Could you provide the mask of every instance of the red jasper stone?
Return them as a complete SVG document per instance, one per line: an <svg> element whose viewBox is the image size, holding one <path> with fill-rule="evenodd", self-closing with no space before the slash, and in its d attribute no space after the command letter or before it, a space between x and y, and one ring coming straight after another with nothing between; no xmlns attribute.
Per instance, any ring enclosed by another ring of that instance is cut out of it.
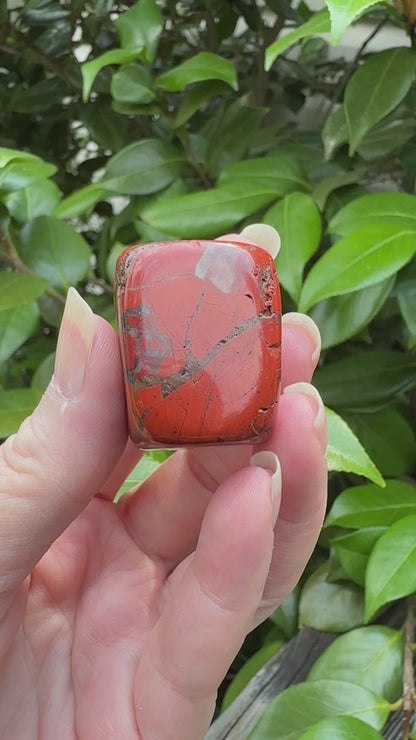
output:
<svg viewBox="0 0 416 740"><path fill-rule="evenodd" d="M273 260L264 249L243 242L199 241L163 242L130 247L118 259L115 282L116 304L125 380L129 429L131 439L143 449L244 442L255 443L265 438L271 430L280 384L281 309L279 287Z"/></svg>

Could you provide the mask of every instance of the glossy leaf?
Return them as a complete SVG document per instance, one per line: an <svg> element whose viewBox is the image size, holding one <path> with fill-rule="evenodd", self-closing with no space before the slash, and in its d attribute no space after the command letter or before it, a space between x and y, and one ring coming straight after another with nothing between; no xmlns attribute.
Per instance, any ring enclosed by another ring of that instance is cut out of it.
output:
<svg viewBox="0 0 416 740"><path fill-rule="evenodd" d="M144 52L144 57L148 62L153 62L158 46L158 42L164 23L162 14L155 0L139 0L116 20L114 24L117 30L120 40L121 46L126 49L135 48L143 48Z"/></svg>
<svg viewBox="0 0 416 740"><path fill-rule="evenodd" d="M232 680L226 690L221 706L221 711L223 711L232 704L232 703L261 668L278 653L285 643L281 640L265 644L255 653L248 659Z"/></svg>
<svg viewBox="0 0 416 740"><path fill-rule="evenodd" d="M350 155L354 154L366 133L385 116L397 107L409 90L414 78L416 67L416 53L409 48L399 47L379 52L365 61L352 76L347 85L344 97L344 104L349 133Z"/></svg>
<svg viewBox="0 0 416 740"><path fill-rule="evenodd" d="M303 268L310 258L316 251L319 245L322 231L321 218L315 204L310 196L299 192L295 192L286 196L265 213L263 221L277 229L281 238L282 247L276 259L276 264L280 282L296 303L301 291Z"/></svg>
<svg viewBox="0 0 416 740"><path fill-rule="evenodd" d="M381 282L353 293L332 297L319 302L308 313L318 326L321 334L323 350L346 341L364 329L378 313L391 292L395 281L394 275Z"/></svg>
<svg viewBox="0 0 416 740"><path fill-rule="evenodd" d="M41 216L25 225L21 233L19 252L26 265L38 275L46 279L56 286L65 288L76 284L87 276L90 268L90 250L85 240L68 224L55 218L45 216Z"/></svg>
<svg viewBox="0 0 416 740"><path fill-rule="evenodd" d="M57 168L53 165L45 162L38 158L17 158L11 160L7 165L0 169L0 192L8 193L25 188L40 180L48 178L55 174Z"/></svg>
<svg viewBox="0 0 416 740"><path fill-rule="evenodd" d="M299 310L306 312L310 307L321 300L332 296L356 291L378 283L393 275L411 259L416 250L415 231L385 224L368 226L345 237L329 248L311 269L306 278L301 293Z"/></svg>
<svg viewBox="0 0 416 740"><path fill-rule="evenodd" d="M39 390L32 388L23 388L11 390L0 390L0 439L5 438L11 434L15 433L25 418L30 415L40 400L42 394Z"/></svg>
<svg viewBox="0 0 416 740"><path fill-rule="evenodd" d="M4 203L11 216L20 223L24 223L33 219L41 215L50 215L59 201L60 197L59 190L53 181L41 179L22 189L17 190L10 193L4 198Z"/></svg>
<svg viewBox="0 0 416 740"><path fill-rule="evenodd" d="M330 16L327 7L314 13L308 21L293 31L290 32L282 38L278 39L266 48L265 57L265 69L269 70L278 56L288 48L298 41L322 33L328 33L330 30Z"/></svg>
<svg viewBox="0 0 416 740"><path fill-rule="evenodd" d="M322 130L322 139L324 146L324 151L325 159L329 160L340 146L348 142L348 127L345 115L345 111L343 106L338 106L327 118Z"/></svg>
<svg viewBox="0 0 416 740"><path fill-rule="evenodd" d="M358 168L351 171L342 171L321 180L314 189L312 196L319 209L323 211L325 208L328 198L332 192L340 188L360 182L363 178L364 173L363 169Z"/></svg>
<svg viewBox="0 0 416 740"><path fill-rule="evenodd" d="M277 195L283 195L294 190L304 189L308 189L309 185L307 177L303 169L297 160L293 156L283 154L279 156L271 156L248 159L248 160L237 162L225 168L221 173L218 181L220 185L236 180L247 179L256 180L275 189Z"/></svg>
<svg viewBox="0 0 416 740"><path fill-rule="evenodd" d="M283 634L286 639L289 640L296 634L297 628L298 605L299 597L299 590L297 586L291 593L274 612L270 615L269 619L277 626L281 634Z"/></svg>
<svg viewBox="0 0 416 740"><path fill-rule="evenodd" d="M159 88L171 92L176 92L181 90L190 84L207 80L220 80L226 83L236 91L238 87L236 71L234 65L229 61L211 52L200 52L188 59L178 66L162 74L156 79L156 83Z"/></svg>
<svg viewBox="0 0 416 740"><path fill-rule="evenodd" d="M299 605L299 625L330 632L345 632L363 624L364 620L364 595L363 590L353 583L345 582L328 582L328 575L329 565L327 561L316 570L308 579L302 589Z"/></svg>
<svg viewBox="0 0 416 740"><path fill-rule="evenodd" d="M45 357L36 370L33 376L32 380L31 387L43 391L41 392L45 391L47 386L51 379L53 374L55 361L55 357L56 353L52 352Z"/></svg>
<svg viewBox="0 0 416 740"><path fill-rule="evenodd" d="M15 87L10 102L10 108L17 113L32 114L37 114L46 111L52 107L61 105L61 101L66 91L65 84L57 77L48 78L27 86L26 84Z"/></svg>
<svg viewBox="0 0 416 740"><path fill-rule="evenodd" d="M367 133L362 140L357 150L360 156L365 160L370 162L398 151L405 144L414 137L414 119L402 120L388 117L383 120ZM392 116L396 115L393 112Z"/></svg>
<svg viewBox="0 0 416 740"><path fill-rule="evenodd" d="M244 104L240 99L237 102L220 111L220 119L213 118L204 128L201 133L207 141L208 148L205 156L207 163L207 168L210 175L215 178L229 165L244 159L248 152L252 143L260 136L259 131L260 124L268 109Z"/></svg>
<svg viewBox="0 0 416 740"><path fill-rule="evenodd" d="M123 494L129 491L139 485L161 465L160 461L154 458L149 454L144 454L139 462L124 481L116 496L115 501L119 500Z"/></svg>
<svg viewBox="0 0 416 740"><path fill-rule="evenodd" d="M411 594L416 591L416 513L397 521L379 538L370 555L367 567L365 592L366 596L366 621L370 620L381 607L395 600Z"/></svg>
<svg viewBox="0 0 416 740"><path fill-rule="evenodd" d="M348 716L332 716L324 719L314 726L299 738L299 740L380 740L380 734L365 722L354 717Z"/></svg>
<svg viewBox="0 0 416 740"><path fill-rule="evenodd" d="M33 154L19 150L11 148L5 147L0 147L0 169L5 167L13 161L20 161L41 162L40 158Z"/></svg>
<svg viewBox="0 0 416 740"><path fill-rule="evenodd" d="M277 696L270 704L249 736L249 740L297 740L320 720L331 715L345 715L363 719L367 724L376 729L382 728L388 716L389 710L389 705L383 698L369 690L344 681L334 680L321 680L313 682L304 682L290 687Z"/></svg>
<svg viewBox="0 0 416 740"><path fill-rule="evenodd" d="M0 272L0 310L7 310L31 303L42 295L48 286L48 281L35 275L30 275L17 272Z"/></svg>
<svg viewBox="0 0 416 740"><path fill-rule="evenodd" d="M390 404L393 398L398 394L407 390L416 385L416 358L401 352L390 350L374 349L374 350L357 352L352 356L337 361L331 362L317 370L314 376L314 381L324 398L325 403L332 408L345 408L358 411L377 408Z"/></svg>
<svg viewBox="0 0 416 740"><path fill-rule="evenodd" d="M336 215L331 219L328 229L330 233L334 233L344 237L372 225L382 224L395 225L399 228L416 230L416 196L405 193L391 192L367 195L352 201L338 211Z"/></svg>
<svg viewBox="0 0 416 740"><path fill-rule="evenodd" d="M23 302L23 305L16 305L15 307L7 309L0 309L0 364L9 358L15 350L25 342L35 332L39 319L39 311L36 303L27 303ZM2 273L0 274L1 279Z"/></svg>
<svg viewBox="0 0 416 740"><path fill-rule="evenodd" d="M350 472L364 476L381 486L384 486L384 481L380 473L370 458L358 439L342 418L330 409L326 409L328 429L328 442L327 453L328 467L330 471L341 471Z"/></svg>
<svg viewBox="0 0 416 740"><path fill-rule="evenodd" d="M402 481L392 479L386 481L386 485L383 489L373 484L355 486L345 490L337 497L325 521L325 527L335 526L353 528L384 526L389 526L398 520L411 515L416 515L416 488Z"/></svg>
<svg viewBox="0 0 416 740"><path fill-rule="evenodd" d="M369 556L376 542L383 532L386 531L386 527L363 527L358 530L345 535L338 536L330 540L331 549L333 548L346 575L356 584L364 588L365 582L365 574Z"/></svg>
<svg viewBox="0 0 416 740"><path fill-rule="evenodd" d="M325 679L338 679L362 686L385 698L388 702L395 702L402 694L403 648L403 632L383 626L369 626L356 629L337 638L317 659L308 676L308 681L313 681Z"/></svg>
<svg viewBox="0 0 416 740"><path fill-rule="evenodd" d="M98 201L108 196L108 192L103 188L95 184L89 184L75 191L60 201L56 206L53 212L53 216L57 218L68 219L74 218L80 215L87 214L91 211Z"/></svg>
<svg viewBox="0 0 416 740"><path fill-rule="evenodd" d="M397 291L397 298L401 313L407 325L409 332L416 335L416 313L415 309L416 303L416 283L414 279L410 279L406 280L403 280L399 283Z"/></svg>
<svg viewBox="0 0 416 740"><path fill-rule="evenodd" d="M213 97L218 95L222 95L226 93L228 88L223 82L216 80L210 80L194 84L185 94L179 106L175 120L175 128L181 127L207 102Z"/></svg>
<svg viewBox="0 0 416 740"><path fill-rule="evenodd" d="M353 414L347 412L343 417L354 431L379 469L383 476L396 477L411 474L415 468L416 462L416 437L409 422L392 406L373 413Z"/></svg>
<svg viewBox="0 0 416 740"><path fill-rule="evenodd" d="M103 177L96 185L114 193L143 195L156 192L164 188L179 177L185 162L182 154L173 144L155 139L143 139L127 146L111 158L108 163Z"/></svg>
<svg viewBox="0 0 416 740"><path fill-rule="evenodd" d="M225 232L240 223L243 219L267 205L276 198L276 193L272 188L260 185L250 180L232 181L216 189L193 193L169 200L161 200L155 204L144 208L140 214L143 220L155 228L185 238L195 238L196 234L201 238L211 238Z"/></svg>
<svg viewBox="0 0 416 740"><path fill-rule="evenodd" d="M122 103L145 104L152 102L156 97L156 93L153 87L151 75L148 69L142 65L135 63L120 66L118 71L113 74L110 88L112 97L116 100Z"/></svg>
<svg viewBox="0 0 416 740"><path fill-rule="evenodd" d="M331 18L331 39L333 44L337 45L348 28L362 13L370 7L378 2L378 0L326 0L326 4L329 10Z"/></svg>
<svg viewBox="0 0 416 740"><path fill-rule="evenodd" d="M83 86L82 98L84 103L88 101L93 84L97 75L105 66L127 64L136 60L140 55L144 47L140 45L136 47L120 49L112 49L108 51L88 62L84 63L81 67Z"/></svg>

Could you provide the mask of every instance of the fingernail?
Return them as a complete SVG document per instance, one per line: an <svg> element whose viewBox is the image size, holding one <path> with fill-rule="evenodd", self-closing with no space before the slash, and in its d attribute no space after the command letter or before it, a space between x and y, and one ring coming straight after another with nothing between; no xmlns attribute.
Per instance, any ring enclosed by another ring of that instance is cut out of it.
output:
<svg viewBox="0 0 416 740"><path fill-rule="evenodd" d="M252 455L250 462L250 466L259 467L270 473L271 477L272 510L273 512L273 526L276 523L280 507L281 497L282 482L280 461L274 452L263 450Z"/></svg>
<svg viewBox="0 0 416 740"><path fill-rule="evenodd" d="M319 329L315 322L310 317L305 314L294 312L288 312L282 316L282 327L285 324L294 324L302 327L309 336L313 344L314 348L311 357L311 361L315 368L319 360L322 345L321 336Z"/></svg>
<svg viewBox="0 0 416 740"><path fill-rule="evenodd" d="M276 257L280 249L281 243L280 237L277 231L271 226L267 224L250 224L241 231L241 236L243 236L250 239L261 247L271 255L273 259Z"/></svg>
<svg viewBox="0 0 416 740"><path fill-rule="evenodd" d="M60 393L67 399L75 399L83 389L88 362L96 329L95 317L89 306L74 288L70 287L67 294L66 302L58 339L54 372L54 381Z"/></svg>
<svg viewBox="0 0 416 740"><path fill-rule="evenodd" d="M298 382L285 387L283 395L290 393L299 393L307 395L314 400L316 407L316 413L313 426L316 430L320 432L324 430L326 425L326 417L324 405L321 397L318 391L312 384L304 382Z"/></svg>

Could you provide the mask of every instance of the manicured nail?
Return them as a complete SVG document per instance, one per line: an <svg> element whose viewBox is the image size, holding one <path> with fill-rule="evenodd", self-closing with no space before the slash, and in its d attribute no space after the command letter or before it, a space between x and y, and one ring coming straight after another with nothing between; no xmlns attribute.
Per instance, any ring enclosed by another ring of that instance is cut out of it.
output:
<svg viewBox="0 0 416 740"><path fill-rule="evenodd" d="M95 317L89 306L73 287L68 290L66 302L58 339L54 373L54 381L60 393L66 398L72 400L76 398L83 389L88 362L96 329Z"/></svg>
<svg viewBox="0 0 416 740"><path fill-rule="evenodd" d="M241 236L243 236L250 239L261 247L271 255L273 259L276 257L280 249L281 243L280 237L277 231L271 226L267 224L250 224L241 231Z"/></svg>
<svg viewBox="0 0 416 740"><path fill-rule="evenodd" d="M307 395L314 400L316 407L316 415L313 423L313 427L320 432L325 429L326 423L326 417L324 405L320 395L316 388L312 384L304 382L298 382L285 387L283 395L290 393L299 393Z"/></svg>
<svg viewBox="0 0 416 740"><path fill-rule="evenodd" d="M263 450L252 455L250 462L250 466L259 467L270 473L271 477L271 490L272 498L273 520L273 526L276 522L280 507L281 497L282 481L280 461L274 452Z"/></svg>
<svg viewBox="0 0 416 740"><path fill-rule="evenodd" d="M314 348L313 352L311 356L311 361L314 367L317 365L320 355L322 343L320 332L317 325L315 323L310 317L305 314L294 312L288 312L282 316L282 328L286 324L294 324L300 326L309 336L313 344Z"/></svg>

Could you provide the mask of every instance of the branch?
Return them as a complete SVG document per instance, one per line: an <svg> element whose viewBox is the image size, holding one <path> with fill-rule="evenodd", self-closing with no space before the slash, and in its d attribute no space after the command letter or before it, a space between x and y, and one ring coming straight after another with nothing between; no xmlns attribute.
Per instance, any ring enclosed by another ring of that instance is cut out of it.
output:
<svg viewBox="0 0 416 740"><path fill-rule="evenodd" d="M413 713L416 703L415 680L413 662L413 650L415 623L415 609L416 603L414 597L409 597L407 601L407 612L404 627L404 656L403 679L403 711L402 740L409 740L411 729L411 722Z"/></svg>

